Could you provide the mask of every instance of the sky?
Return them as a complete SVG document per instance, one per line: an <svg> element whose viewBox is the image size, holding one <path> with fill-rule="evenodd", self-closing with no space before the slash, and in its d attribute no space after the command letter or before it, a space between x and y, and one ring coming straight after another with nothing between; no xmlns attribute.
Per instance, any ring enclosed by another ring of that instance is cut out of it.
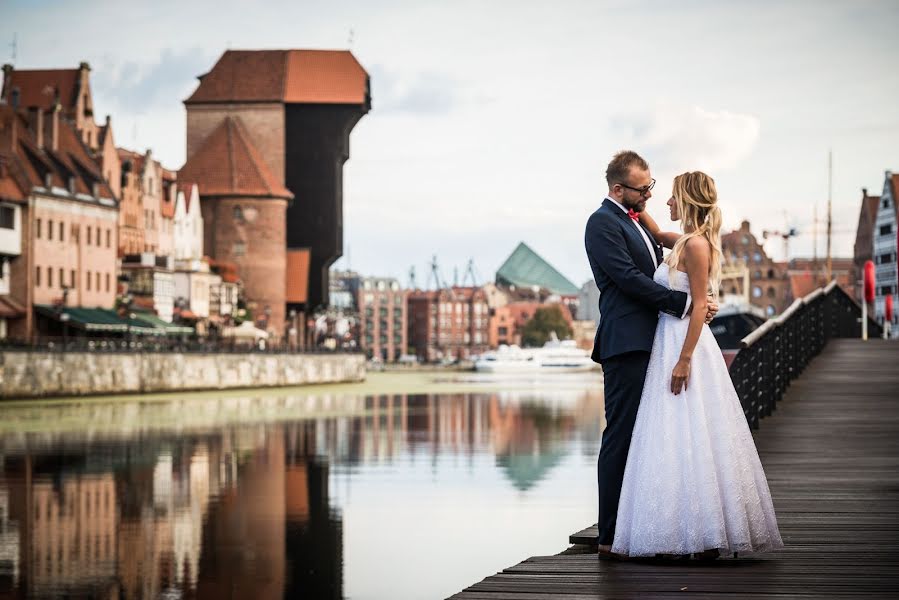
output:
<svg viewBox="0 0 899 600"><path fill-rule="evenodd" d="M583 245L584 224L606 195L605 166L617 150L634 149L646 158L658 183L647 209L672 230L665 206L674 174L703 169L716 180L726 231L748 218L755 235L795 227L800 235L791 240L790 256L812 256L815 209L819 218L818 255L825 253L824 224L828 195L828 153L832 151L833 255L851 256L863 187L879 195L886 170L899 170L899 3L894 0L616 1L262 1L171 2L0 0L0 63L13 62L17 68L75 68L82 61L90 62L95 109L100 120L111 114L116 144L139 150L150 148L166 167L178 169L185 160L185 100L226 49L349 48L371 76L372 111L355 126L344 171L344 257L335 265L371 275L398 277L405 285L414 266L418 286L425 285L435 255L444 281L452 282L455 268L460 282L471 258L480 282L487 281L522 240L579 286L591 277ZM780 238L771 238L765 247L776 260L784 257Z"/></svg>

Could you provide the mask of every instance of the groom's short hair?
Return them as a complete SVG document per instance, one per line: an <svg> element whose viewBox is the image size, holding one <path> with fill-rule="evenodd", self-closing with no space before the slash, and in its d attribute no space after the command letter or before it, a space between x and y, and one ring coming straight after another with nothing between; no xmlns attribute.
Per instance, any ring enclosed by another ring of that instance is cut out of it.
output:
<svg viewBox="0 0 899 600"><path fill-rule="evenodd" d="M624 150L615 154L608 166L606 172L606 178L607 182L610 187L617 183L624 183L627 179L631 168L635 166L643 170L649 170L649 165L642 157L635 152L628 150Z"/></svg>

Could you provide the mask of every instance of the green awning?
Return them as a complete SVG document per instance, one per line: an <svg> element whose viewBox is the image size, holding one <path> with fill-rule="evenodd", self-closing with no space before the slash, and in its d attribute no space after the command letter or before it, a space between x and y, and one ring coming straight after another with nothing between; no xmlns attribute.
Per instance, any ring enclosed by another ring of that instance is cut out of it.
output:
<svg viewBox="0 0 899 600"><path fill-rule="evenodd" d="M580 289L576 286L529 247L522 241L496 273L496 280L497 284L528 288L535 286L547 289L552 292L561 295L577 295Z"/></svg>
<svg viewBox="0 0 899 600"><path fill-rule="evenodd" d="M162 335L163 331L136 319L122 319L114 310L99 308L71 307L57 307L50 305L35 305L36 312L60 322L63 314L68 315L68 325L88 332L129 333L143 335Z"/></svg>
<svg viewBox="0 0 899 600"><path fill-rule="evenodd" d="M141 321L154 328L162 330L167 335L191 335L195 332L193 328L174 324L165 321L152 313L136 312L134 313L136 321Z"/></svg>

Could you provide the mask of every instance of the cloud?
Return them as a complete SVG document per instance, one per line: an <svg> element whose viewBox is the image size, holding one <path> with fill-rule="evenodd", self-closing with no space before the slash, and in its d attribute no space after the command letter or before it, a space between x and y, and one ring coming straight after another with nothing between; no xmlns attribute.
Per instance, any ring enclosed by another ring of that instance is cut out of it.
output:
<svg viewBox="0 0 899 600"><path fill-rule="evenodd" d="M617 117L613 129L633 140L633 147L650 160L653 168L660 171L673 172L688 170L700 170L716 172L735 168L752 153L759 139L760 119L756 116L736 113L725 110L714 111L697 106L686 106L659 102L650 113Z"/></svg>
<svg viewBox="0 0 899 600"><path fill-rule="evenodd" d="M177 51L167 48L161 51L154 62L120 61L113 57L105 57L102 65L92 73L92 84L96 95L101 95L106 99L133 112L138 113L152 109L176 106L180 107L180 103L197 85L197 76L210 70L214 62L215 57L199 48L190 48Z"/></svg>
<svg viewBox="0 0 899 600"><path fill-rule="evenodd" d="M382 65L375 65L369 69L373 88L372 92L374 108L380 113L401 113L414 115L437 116L447 115L456 108L471 101L464 96L463 86L452 77L444 73L431 70L405 75L390 71ZM480 97L472 100L482 104L485 99Z"/></svg>

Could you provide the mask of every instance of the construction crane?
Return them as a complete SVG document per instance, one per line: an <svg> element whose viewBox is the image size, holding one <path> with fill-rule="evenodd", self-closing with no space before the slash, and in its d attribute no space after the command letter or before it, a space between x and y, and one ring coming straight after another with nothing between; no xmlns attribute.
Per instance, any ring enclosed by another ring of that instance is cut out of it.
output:
<svg viewBox="0 0 899 600"><path fill-rule="evenodd" d="M785 231L773 230L763 230L763 239L767 240L770 237L781 237L783 244L783 261L789 261L789 239L798 235L796 228L792 227Z"/></svg>

